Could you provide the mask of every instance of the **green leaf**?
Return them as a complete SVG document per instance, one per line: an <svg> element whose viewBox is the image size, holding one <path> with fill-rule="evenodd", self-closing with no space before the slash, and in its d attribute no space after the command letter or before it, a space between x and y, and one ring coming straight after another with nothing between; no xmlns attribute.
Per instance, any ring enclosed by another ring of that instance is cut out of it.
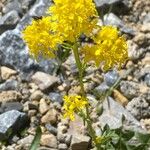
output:
<svg viewBox="0 0 150 150"><path fill-rule="evenodd" d="M31 146L29 150L37 150L37 148L38 148L40 144L40 140L41 138L42 132L40 127L37 127L36 132L36 134L32 142Z"/></svg>
<svg viewBox="0 0 150 150"><path fill-rule="evenodd" d="M150 142L150 134L145 134L136 132L135 135L135 136L139 142L143 143L141 144L145 144L149 142Z"/></svg>

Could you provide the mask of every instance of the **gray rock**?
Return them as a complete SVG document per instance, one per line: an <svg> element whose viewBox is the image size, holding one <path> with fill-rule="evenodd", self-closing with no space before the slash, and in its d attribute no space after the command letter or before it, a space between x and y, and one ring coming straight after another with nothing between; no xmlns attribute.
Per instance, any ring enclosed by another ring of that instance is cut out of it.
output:
<svg viewBox="0 0 150 150"><path fill-rule="evenodd" d="M150 23L150 12L148 13L147 14L143 19L143 23Z"/></svg>
<svg viewBox="0 0 150 150"><path fill-rule="evenodd" d="M48 122L45 126L47 130L51 133L55 135L57 135L57 129L53 126L50 124Z"/></svg>
<svg viewBox="0 0 150 150"><path fill-rule="evenodd" d="M108 98L109 102L109 106L108 103L108 102L106 99L103 103L103 112L101 116L99 118L99 122L102 127L103 127L107 124L113 129L118 128L122 126L122 117L125 116L125 121L124 126L125 126L131 129L137 130L137 131L142 129L139 121L138 121L132 116L130 112L129 112L122 106L118 103L114 101L111 97Z"/></svg>
<svg viewBox="0 0 150 150"><path fill-rule="evenodd" d="M104 24L107 25L112 25L117 27L123 32L131 35L135 35L135 31L132 29L126 26L125 25L123 21L118 17L114 14L113 13L109 13L109 14L104 15Z"/></svg>
<svg viewBox="0 0 150 150"><path fill-rule="evenodd" d="M13 10L3 16L0 21L0 25L4 25L2 24L7 25L16 25L20 19L20 18L17 11Z"/></svg>
<svg viewBox="0 0 150 150"><path fill-rule="evenodd" d="M54 69L55 69L54 61L50 60L41 60L40 62L36 63L35 60L31 59L28 53L28 50L23 40L22 39L20 31L17 29L11 31L7 31L0 36L0 64L6 66L11 66L11 68L15 68L17 70L27 73L31 72L35 70L39 70L52 74Z"/></svg>
<svg viewBox="0 0 150 150"><path fill-rule="evenodd" d="M14 0L10 2L5 5L6 6L2 8L4 9L2 10L4 14L5 14L13 10L15 10L20 14L22 14L22 10L21 5L18 0Z"/></svg>
<svg viewBox="0 0 150 150"><path fill-rule="evenodd" d="M50 92L49 95L50 100L53 102L57 102L61 104L62 104L63 100L62 101L62 96L58 93L54 92Z"/></svg>
<svg viewBox="0 0 150 150"><path fill-rule="evenodd" d="M19 83L15 80L10 79L5 82L1 84L0 85L0 91L14 90L18 90L19 88Z"/></svg>
<svg viewBox="0 0 150 150"><path fill-rule="evenodd" d="M25 45L22 39L19 31L17 30L13 30L11 31L7 31L0 36L0 48L1 46L0 52L1 56L0 61L2 65L8 65L16 69L17 70L27 70L33 66L35 66L35 65L34 61L30 58L29 57L28 53L27 55L27 50Z"/></svg>
<svg viewBox="0 0 150 150"><path fill-rule="evenodd" d="M103 82L93 90L99 95L104 94L110 87L105 83L107 82Z"/></svg>
<svg viewBox="0 0 150 150"><path fill-rule="evenodd" d="M97 8L100 13L101 16L101 12L105 13L109 13L108 12L111 6L113 6L111 10L111 12L113 12L117 14L127 14L130 7L131 7L130 5L130 1L128 0L94 0Z"/></svg>
<svg viewBox="0 0 150 150"><path fill-rule="evenodd" d="M27 115L24 113L22 113L16 110L12 110L7 112L6 112L0 115L0 140L3 140L9 138L9 136L18 132L22 129L28 125L29 121Z"/></svg>
<svg viewBox="0 0 150 150"><path fill-rule="evenodd" d="M38 87L42 90L48 90L46 89L50 88L60 80L56 77L54 76L52 76L43 72L37 72L31 77L33 82L38 85Z"/></svg>
<svg viewBox="0 0 150 150"><path fill-rule="evenodd" d="M21 103L17 102L8 102L3 104L2 103L1 109L2 107L4 113L5 112L12 110L16 110L21 111L23 110L23 105Z"/></svg>
<svg viewBox="0 0 150 150"><path fill-rule="evenodd" d="M136 117L136 118L140 120L140 119L144 118L148 118L150 115L150 106L149 108L150 97L142 95L142 96L135 98L134 98L128 103L126 109L127 107L127 110L131 112L132 115Z"/></svg>
<svg viewBox="0 0 150 150"><path fill-rule="evenodd" d="M124 96L128 97L127 98L131 99L138 96L140 93L140 88L138 83L131 81L121 81L120 84L120 89Z"/></svg>
<svg viewBox="0 0 150 150"><path fill-rule="evenodd" d="M104 80L109 87L110 85L110 87L118 80L119 76L119 75L116 70L114 70L107 72L104 76Z"/></svg>
<svg viewBox="0 0 150 150"><path fill-rule="evenodd" d="M146 74L146 76L144 77L144 81L149 87L150 85L150 74Z"/></svg>

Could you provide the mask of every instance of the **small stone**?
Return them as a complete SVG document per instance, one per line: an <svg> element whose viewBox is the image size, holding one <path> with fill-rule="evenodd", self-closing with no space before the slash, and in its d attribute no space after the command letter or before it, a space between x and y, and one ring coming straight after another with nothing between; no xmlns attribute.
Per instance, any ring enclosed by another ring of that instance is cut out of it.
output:
<svg viewBox="0 0 150 150"><path fill-rule="evenodd" d="M16 75L17 73L18 72L14 70L4 66L2 66L1 69L1 76L3 80L7 80L9 78L13 75Z"/></svg>
<svg viewBox="0 0 150 150"><path fill-rule="evenodd" d="M58 93L52 92L50 93L49 94L50 100L53 102L57 102L61 104L62 104L63 100L62 101L62 96Z"/></svg>
<svg viewBox="0 0 150 150"><path fill-rule="evenodd" d="M45 114L49 109L48 103L47 105L45 98L44 100L43 97L40 101L39 106L39 110L41 114Z"/></svg>
<svg viewBox="0 0 150 150"><path fill-rule="evenodd" d="M57 128L56 128L50 124L48 122L45 126L47 130L51 133L55 135L57 135Z"/></svg>
<svg viewBox="0 0 150 150"><path fill-rule="evenodd" d="M16 143L23 146L30 146L34 138L34 136L32 135L28 135L27 137L23 138Z"/></svg>
<svg viewBox="0 0 150 150"><path fill-rule="evenodd" d="M80 135L73 135L71 145L71 149L74 150L88 150L88 148L90 144L90 137L82 135L78 134Z"/></svg>
<svg viewBox="0 0 150 150"><path fill-rule="evenodd" d="M29 110L28 112L28 116L30 116L31 117L36 115L37 113L37 111L35 110Z"/></svg>
<svg viewBox="0 0 150 150"><path fill-rule="evenodd" d="M124 96L117 90L114 90L113 93L115 100L124 106L126 106L128 103L128 99Z"/></svg>
<svg viewBox="0 0 150 150"><path fill-rule="evenodd" d="M32 77L33 82L37 84L41 90L45 90L51 87L56 83L58 82L58 78L54 76L47 74L43 72L36 72Z"/></svg>
<svg viewBox="0 0 150 150"><path fill-rule="evenodd" d="M0 91L4 91L13 90L18 90L19 89L19 85L18 81L12 79L8 79L8 80L1 84L0 85Z"/></svg>
<svg viewBox="0 0 150 150"><path fill-rule="evenodd" d="M140 88L138 87L140 87L138 83L131 81L121 81L120 85L120 89L124 96L125 96L130 99L131 99L138 96L140 93Z"/></svg>
<svg viewBox="0 0 150 150"><path fill-rule="evenodd" d="M4 91L0 92L0 102L8 102L17 101L21 99L21 94L19 92L12 90L10 91Z"/></svg>
<svg viewBox="0 0 150 150"><path fill-rule="evenodd" d="M114 70L107 72L104 76L104 80L108 86L111 86L118 80L119 76L119 75L116 70Z"/></svg>
<svg viewBox="0 0 150 150"><path fill-rule="evenodd" d="M31 100L37 100L37 101L41 99L43 97L43 93L39 90L37 90L33 92L30 97Z"/></svg>
<svg viewBox="0 0 150 150"><path fill-rule="evenodd" d="M56 124L57 120L57 111L56 110L52 108L53 109L51 109L41 118L41 122L44 123Z"/></svg>
<svg viewBox="0 0 150 150"><path fill-rule="evenodd" d="M58 146L58 149L61 150L67 150L68 148L66 144L62 143L61 142Z"/></svg>
<svg viewBox="0 0 150 150"><path fill-rule="evenodd" d="M53 148L57 148L57 141L56 137L52 134L43 134L41 138L41 142L40 142L42 146L45 146Z"/></svg>

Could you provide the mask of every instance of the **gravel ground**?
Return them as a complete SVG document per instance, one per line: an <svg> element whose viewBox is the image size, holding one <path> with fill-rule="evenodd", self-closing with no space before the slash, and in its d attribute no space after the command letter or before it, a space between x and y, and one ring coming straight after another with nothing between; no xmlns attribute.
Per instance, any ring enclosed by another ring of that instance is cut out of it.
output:
<svg viewBox="0 0 150 150"><path fill-rule="evenodd" d="M68 93L80 93L80 88L77 81L74 79L77 73L72 54L63 64L64 74L58 72L58 66L55 60L42 60L37 63L28 55L26 46L22 40L20 33L23 28L30 22L33 16L39 16L43 15L48 6L52 4L51 0L1 0L0 5L0 141L8 141L5 146L2 142L0 145L0 149L5 150L28 150L32 140L33 140L36 128L39 124L42 129L42 134L40 146L39 150L67 150L70 148L74 150L79 146L79 150L89 150L90 138L87 136L86 131L81 120L77 116L76 121L71 122L62 118L62 107L63 103L62 96ZM119 127L121 124L121 117L123 113L126 117L127 122L126 126L139 130L145 130L150 133L150 11L150 1L140 0L116 0L111 1L113 5L111 12L107 14L110 4L106 0L104 4L98 0L95 0L97 7L100 12L101 16L104 15L104 24L111 24L117 26L126 36L129 48L129 57L130 59L120 71L113 70L105 74L99 69L90 67L86 70L85 77L85 87L89 98L92 102L93 111L92 112L92 116L96 132L100 131L95 127L99 124L103 125L108 124L112 127ZM131 68L132 70L121 82L118 88L114 90L110 101L114 114L109 116L110 119L106 120L105 117L108 109L105 103L104 104L105 110L101 117L95 112L94 108L97 104L96 95L92 94L93 89L100 93L107 90L116 80ZM10 137L8 133L11 129L12 133Z"/></svg>

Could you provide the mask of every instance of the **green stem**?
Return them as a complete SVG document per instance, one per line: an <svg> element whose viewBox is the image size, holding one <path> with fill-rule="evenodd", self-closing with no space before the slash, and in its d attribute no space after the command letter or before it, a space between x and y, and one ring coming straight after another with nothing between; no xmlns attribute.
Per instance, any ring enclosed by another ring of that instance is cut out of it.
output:
<svg viewBox="0 0 150 150"><path fill-rule="evenodd" d="M79 73L79 79L82 95L82 96L86 98L86 95L83 82L83 69L82 62L81 62L78 50L78 43L75 43L73 47L73 51L76 63ZM88 106L86 106L86 119L85 121L87 122L87 126L89 130L89 133L92 138L95 144L96 139L96 136L95 131L92 126L92 120L91 120Z"/></svg>

